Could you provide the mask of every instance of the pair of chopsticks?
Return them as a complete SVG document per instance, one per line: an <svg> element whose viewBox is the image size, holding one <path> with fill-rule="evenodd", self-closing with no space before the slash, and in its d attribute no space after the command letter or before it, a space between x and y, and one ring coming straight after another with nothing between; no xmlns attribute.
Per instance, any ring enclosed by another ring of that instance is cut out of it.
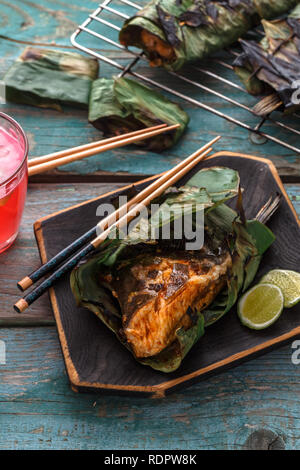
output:
<svg viewBox="0 0 300 470"><path fill-rule="evenodd" d="M53 271L51 275L27 295L16 303L14 307L17 312L21 313L59 280L66 273L73 269L81 259L94 252L108 237L113 227L121 228L135 218L139 212L145 205L149 205L151 201L159 196L169 187L174 184L179 180L210 153L212 149L212 145L221 138L218 136L181 162L172 169L164 173L155 181L147 187L125 204L119 207L116 211L105 218L94 227L70 245L60 252L53 258L18 283L18 287L22 290L26 289L46 274ZM96 236L99 230L103 232ZM69 256L78 251L73 257ZM55 268L60 265L56 271Z"/></svg>
<svg viewBox="0 0 300 470"><path fill-rule="evenodd" d="M163 133L173 131L180 127L180 124L177 124L169 126L166 124L162 124L156 126L135 131L110 138L94 142L58 152L35 158L28 161L28 175L30 176L44 172L72 162L80 160L87 157L120 147L156 136Z"/></svg>

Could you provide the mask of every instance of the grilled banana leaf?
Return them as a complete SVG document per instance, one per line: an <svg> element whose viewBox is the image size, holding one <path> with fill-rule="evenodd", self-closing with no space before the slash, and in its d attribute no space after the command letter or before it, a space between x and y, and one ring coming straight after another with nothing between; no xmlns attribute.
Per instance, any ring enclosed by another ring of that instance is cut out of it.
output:
<svg viewBox="0 0 300 470"><path fill-rule="evenodd" d="M195 203L201 201L204 206L205 231L210 241L210 249L215 249L219 257L229 252L232 259L232 269L223 290L219 292L210 306L201 310L188 311L189 319L188 325L179 325L171 342L157 354L149 357L134 357L141 363L164 372L171 372L177 369L188 352L204 333L204 328L221 318L235 303L240 292L251 283L256 273L262 255L275 239L273 233L258 221L248 221L245 225L240 220L238 214L223 203L237 194L239 186L239 177L237 172L229 168L216 167L199 171L184 187L171 189L169 193L161 197L161 205L177 206L191 201L192 206L197 210ZM163 240L139 239L136 235L143 231L138 229L133 235L131 231L126 239L112 239L92 257L75 268L70 276L71 287L77 304L93 311L107 327L113 331L123 345L133 353L133 349L124 334L124 326L120 305L105 283L99 280L104 273L113 273L121 269L126 271L131 265L135 266L136 258L143 260L157 252L164 260L166 245L169 253L178 250L175 240L170 240L164 245ZM157 224L157 218L150 217L150 223ZM225 251L221 254L221 244Z"/></svg>
<svg viewBox="0 0 300 470"><path fill-rule="evenodd" d="M77 53L27 47L21 55L4 76L4 82L6 86L6 99L13 102L31 105L44 108L53 108L61 111L61 103L86 108L88 105L90 92L92 81L98 77L98 60L87 58Z"/></svg>
<svg viewBox="0 0 300 470"><path fill-rule="evenodd" d="M254 110L258 115L265 115L277 109L290 113L297 111L300 107L300 95L299 91L300 85L300 2L286 19L271 21L262 20L262 24L264 28L265 36L261 42L240 40L244 52L235 60L234 65L235 71L245 85L249 93L254 95L261 94L266 91L269 91L268 95L255 105Z"/></svg>
<svg viewBox="0 0 300 470"><path fill-rule="evenodd" d="M234 243L231 248L232 254L232 269L230 277L227 281L227 286L216 298L208 308L202 311L205 327L213 324L228 312L234 305L238 299L239 294L247 289L255 277L258 268L263 254L275 240L275 236L268 227L256 220L250 220L242 224L235 211L223 204L207 214L207 224L214 230L221 225L222 227L232 231L234 238Z"/></svg>
<svg viewBox="0 0 300 470"><path fill-rule="evenodd" d="M157 125L162 123L173 124L180 124L180 128L136 144L153 151L161 151L169 148L176 143L183 133L189 121L188 115L176 104L172 102L159 93L133 80L125 78L111 79L101 78L93 82L90 98L89 107L89 121L93 126L102 131L106 137L114 136L119 134Z"/></svg>
<svg viewBox="0 0 300 470"><path fill-rule="evenodd" d="M133 17L125 21L119 36L120 44L127 46L134 46L142 49L150 61L151 66L163 66L169 69L176 70L180 69L186 62L199 60L210 55L231 44L259 22L262 18L271 19L286 12L297 4L297 0L222 0L218 1L202 0L153 0Z"/></svg>

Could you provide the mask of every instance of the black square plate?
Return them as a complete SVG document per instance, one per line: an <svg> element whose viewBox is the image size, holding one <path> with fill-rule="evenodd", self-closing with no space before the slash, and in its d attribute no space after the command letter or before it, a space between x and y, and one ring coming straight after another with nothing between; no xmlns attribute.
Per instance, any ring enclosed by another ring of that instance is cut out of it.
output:
<svg viewBox="0 0 300 470"><path fill-rule="evenodd" d="M183 386L191 383L281 345L300 334L300 304L284 312L278 321L266 330L258 331L248 329L240 324L235 308L214 325L207 328L205 334L187 355L179 369L175 373L167 374L156 371L135 361L131 353L119 343L112 332L105 327L94 314L85 309L77 308L69 284L69 276L65 276L51 291L50 295L68 375L73 389L79 391L104 391L155 396L162 396ZM280 192L284 195L279 209L270 221L269 226L276 236L276 241L264 256L256 279L275 267L299 271L300 261L300 227L299 220L285 191L274 165L268 160L246 155L219 152L198 165L184 179L188 179L201 168L215 166L227 166L239 171L244 192L243 199L247 217L252 218L271 195ZM36 237L43 263L100 221L96 216L96 209L101 202L109 202L116 197L129 191L127 187L102 196L98 198L49 216L37 221L34 226ZM134 184L139 191L156 177ZM186 182L181 180L179 184Z"/></svg>

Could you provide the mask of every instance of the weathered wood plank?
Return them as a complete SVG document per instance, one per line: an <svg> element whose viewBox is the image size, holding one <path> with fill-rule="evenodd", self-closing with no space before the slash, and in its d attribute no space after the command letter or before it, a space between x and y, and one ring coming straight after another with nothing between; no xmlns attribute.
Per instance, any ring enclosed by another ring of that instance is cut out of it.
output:
<svg viewBox="0 0 300 470"><path fill-rule="evenodd" d="M76 394L69 388L55 329L51 326L46 328L0 329L0 338L6 345L6 364L0 364L0 449L212 449L242 449L247 439L257 430L273 431L282 438L286 449L300 449L299 391L300 369L291 362L292 348L288 346L195 385L183 392L172 395L165 399L136 399L112 396Z"/></svg>
<svg viewBox="0 0 300 470"><path fill-rule="evenodd" d="M247 131L236 126L190 104L183 103L191 118L188 132L176 147L160 155L141 151L134 148L119 149L105 154L92 157L87 160L70 164L58 170L58 174L103 174L102 172L118 172L145 174L153 174L167 169L215 135L222 134L224 138L216 145L216 150L239 150L243 152L267 157L273 160L282 175L295 178L300 176L299 158L291 151L270 142L260 145L254 144ZM17 0L13 6L5 0L0 1L3 29L2 34L21 40L36 42L43 42L50 45L53 40L60 45L70 46L69 37L76 27L96 6L96 1L88 0L83 6L79 0L71 4L56 0L37 2L25 0ZM63 114L53 111L45 111L26 106L7 104L0 108L13 115L24 127L29 137L31 150L30 155L35 156L98 139L101 134L87 123L87 112L66 108ZM176 78L142 64L137 70L148 76L160 80L169 87L175 87L210 106L224 112L237 119L243 120L253 126L258 122L256 117L241 108L236 108L230 103L221 103L219 99L202 90L179 82ZM237 99L250 106L254 103L255 99L198 72L194 72L188 76L197 82L211 85L220 93L228 94L230 99ZM24 48L22 44L0 39L1 58L0 63L0 78ZM103 42L97 43L96 38L83 41L91 47L98 47L111 57L119 60L123 53L114 51ZM291 136L268 124L264 130L277 137L285 137L290 144L297 145L298 135ZM101 62L101 76L110 76L117 73L116 69ZM210 69L231 79L233 74L220 66L209 66ZM299 119L292 117L283 119L285 123L299 128ZM123 10L131 13L128 6ZM105 29L105 34L113 34Z"/></svg>
<svg viewBox="0 0 300 470"><path fill-rule="evenodd" d="M34 221L44 216L98 196L119 187L125 183L103 184L98 183L88 184L66 184L58 185L47 184L41 185L37 184L29 185L27 201L19 236L15 244L5 253L1 255L0 272L0 325L29 325L54 324L54 322L47 295L38 300L24 315L19 315L11 308L20 295L15 283L40 265L40 261L32 229ZM289 195L299 215L300 213L300 186L290 185L285 185Z"/></svg>
<svg viewBox="0 0 300 470"><path fill-rule="evenodd" d="M49 214L90 199L118 187L124 184L80 184L70 185L66 184L56 185L52 185L29 185L27 201L20 232L16 242L8 251L1 255L0 268L0 325L54 324L53 316L47 296L45 296L38 301L26 315L18 315L13 309L13 305L20 295L20 293L15 283L41 264L33 233L33 224L37 219Z"/></svg>
<svg viewBox="0 0 300 470"><path fill-rule="evenodd" d="M47 43L54 42L60 44L65 44L67 39L74 30L77 24L85 19L87 15L93 11L97 6L97 0L89 0L83 4L80 0L72 0L72 2L68 2L57 0L45 0L41 1L29 0L14 0L14 2L10 2L6 0L0 0L1 10L0 16L1 22L1 34L11 36L17 39L43 42Z"/></svg>

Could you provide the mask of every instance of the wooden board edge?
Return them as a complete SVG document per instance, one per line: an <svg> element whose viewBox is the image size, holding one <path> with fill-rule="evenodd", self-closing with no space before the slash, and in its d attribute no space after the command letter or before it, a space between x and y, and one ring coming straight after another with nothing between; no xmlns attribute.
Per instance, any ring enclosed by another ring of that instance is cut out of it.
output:
<svg viewBox="0 0 300 470"><path fill-rule="evenodd" d="M273 347L282 345L292 339L300 336L300 326L293 329L289 332L265 342L252 348L244 350L240 352L230 356L224 359L202 369L200 369L190 374L186 374L186 375L179 378L164 382L156 386L157 391L161 390L166 391L169 389L173 388L184 382L193 380L195 378L200 377L214 371L218 369L223 369L229 366L240 362L244 359L253 356L257 355L261 351L269 349Z"/></svg>
<svg viewBox="0 0 300 470"><path fill-rule="evenodd" d="M57 301L54 289L50 288L49 292L50 300L54 314L55 319L60 342L63 355L65 362L68 375L72 385L76 387L79 381L79 377L70 355L64 331L62 325L59 312ZM47 258L42 227L41 220L39 220L34 223L34 231L40 253L42 263L47 263Z"/></svg>
<svg viewBox="0 0 300 470"><path fill-rule="evenodd" d="M71 384L71 388L77 391L81 388L86 388L90 389L135 392L139 392L149 394L154 398L160 398L164 397L167 391L183 383L205 375L219 368L223 368L256 354L260 351L285 342L300 335L300 326L283 335L277 337L254 347L235 354L204 368L176 379L165 381L158 385L150 386L125 386L109 384L91 383L80 380L76 369L70 356L64 331L61 322L56 296L53 287L50 290L50 298L56 322L66 367ZM269 167L273 176L281 190L291 209L299 226L300 226L300 221L293 205L286 192L275 166L270 160L260 157L238 153L221 151L210 156L206 159L210 159L221 156L243 157L266 163ZM42 222L56 215L100 199L116 192L115 190L97 197L49 215L38 220L34 224L34 230L43 263L47 262L46 252L44 242L42 226ZM154 180L158 175L139 181L138 184ZM135 183L120 188L121 191L132 187Z"/></svg>
<svg viewBox="0 0 300 470"><path fill-rule="evenodd" d="M109 390L116 391L139 392L144 395L147 394L151 395L151 398L161 398L165 397L167 392L186 382L190 382L198 378L211 374L219 369L223 370L235 365L237 365L247 359L257 355L265 350L273 349L288 342L294 338L300 337L300 326L289 332L254 347L235 354L204 368L198 370L190 374L171 380L167 380L158 385L150 386L125 386L109 384L103 384L98 382L94 383L79 380L76 384L77 390L81 388L96 391L100 390L107 391Z"/></svg>

